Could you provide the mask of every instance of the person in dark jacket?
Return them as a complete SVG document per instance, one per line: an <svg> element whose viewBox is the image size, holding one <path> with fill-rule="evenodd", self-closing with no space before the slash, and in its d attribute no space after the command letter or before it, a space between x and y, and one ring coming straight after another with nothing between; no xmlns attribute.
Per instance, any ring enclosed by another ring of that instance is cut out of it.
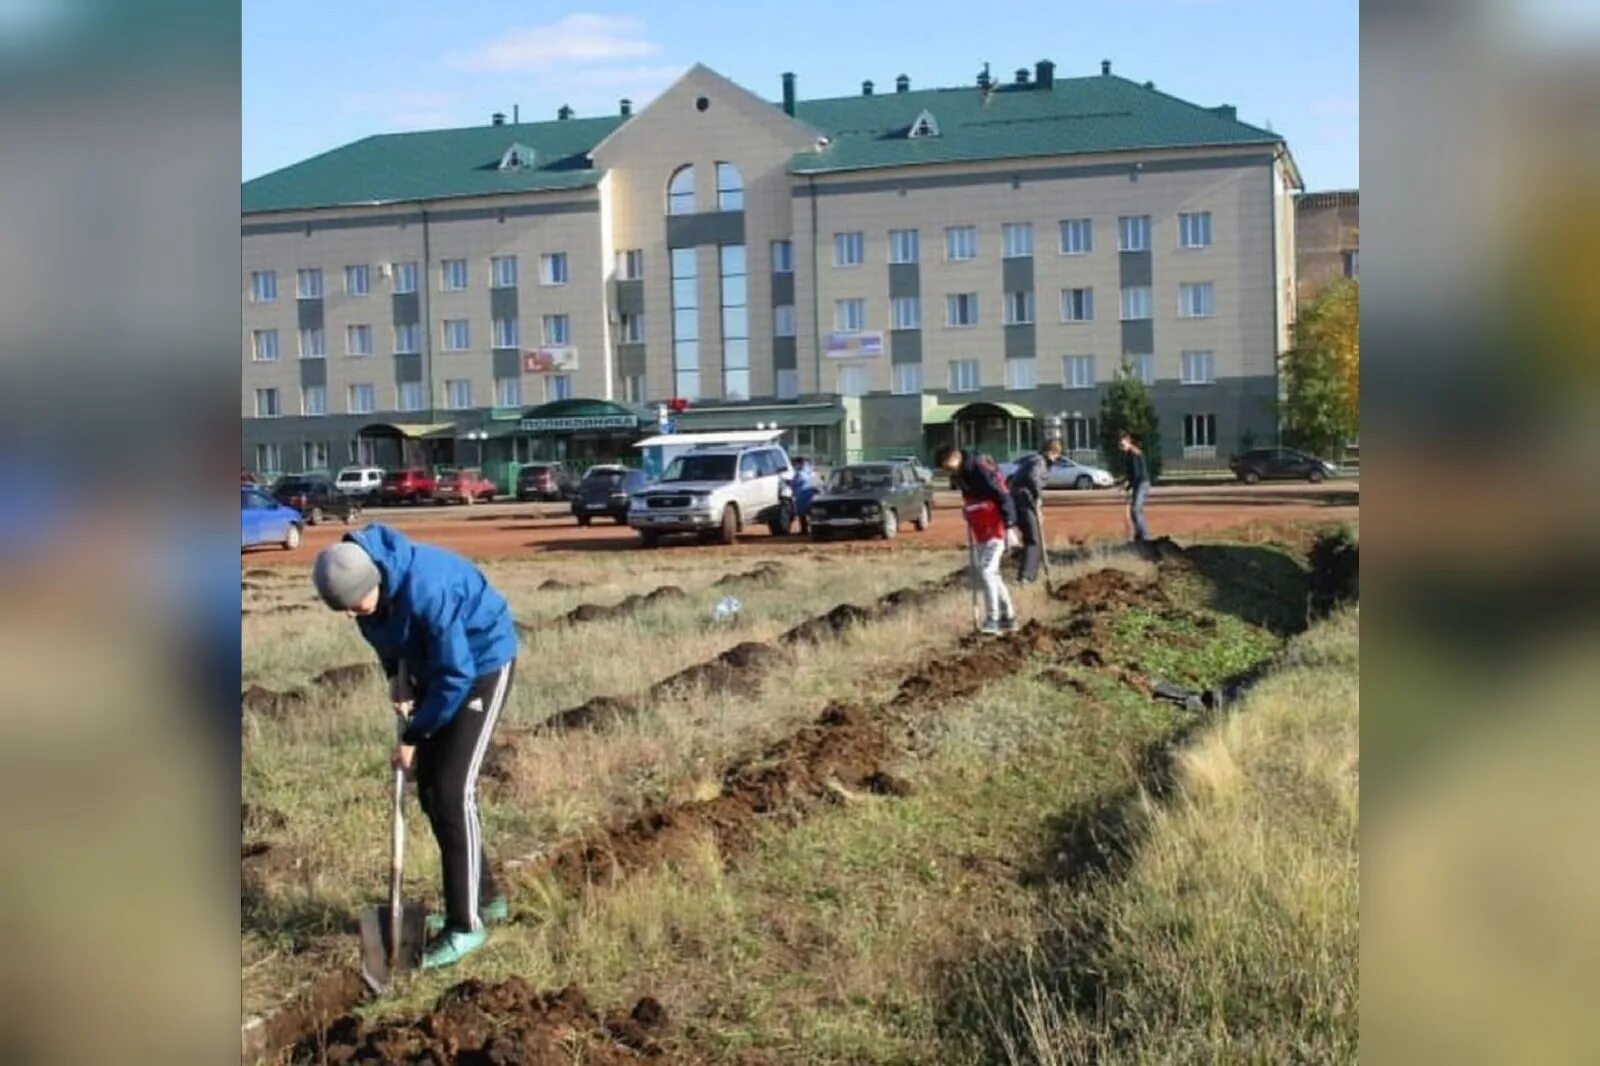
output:
<svg viewBox="0 0 1600 1066"><path fill-rule="evenodd" d="M422 959L424 969L451 965L486 942L485 921L504 921L509 908L496 889L483 847L475 791L477 775L512 685L518 638L507 602L469 561L442 549L414 543L389 527L372 523L321 552L313 566L313 583L325 604L354 618L362 635L374 649L389 680L391 703L404 724L392 757L393 764L414 774L419 798L440 849L445 905L443 920L430 916L429 928L437 934Z"/></svg>
<svg viewBox="0 0 1600 1066"><path fill-rule="evenodd" d="M1015 501L1023 548L1018 560L1017 581L1023 584L1038 581L1044 548L1041 508L1044 490L1048 482L1049 470L1064 452L1060 438L1052 437L1046 440L1041 450L1020 460L1008 484Z"/></svg>
<svg viewBox="0 0 1600 1066"><path fill-rule="evenodd" d="M1000 567L1006 548L1017 540L1017 507L1005 481L991 457L945 445L936 454L936 466L950 474L954 485L962 494L964 515L968 527L973 554L971 564L983 586L986 612L981 631L989 636L1011 632L1018 628L1015 607L1001 576Z"/></svg>
<svg viewBox="0 0 1600 1066"><path fill-rule="evenodd" d="M1119 449L1125 453L1127 466L1126 484L1129 496L1129 517L1133 532L1133 542L1142 544L1149 539L1144 513L1150 487L1150 480L1145 456L1139 446L1126 431L1119 436Z"/></svg>

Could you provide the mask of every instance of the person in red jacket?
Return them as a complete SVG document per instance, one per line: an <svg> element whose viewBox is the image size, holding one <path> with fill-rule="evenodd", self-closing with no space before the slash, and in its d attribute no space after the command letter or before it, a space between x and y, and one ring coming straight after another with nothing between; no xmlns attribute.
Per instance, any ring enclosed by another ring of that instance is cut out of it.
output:
<svg viewBox="0 0 1600 1066"><path fill-rule="evenodd" d="M1008 545L1018 541L1016 505L992 457L945 445L936 454L936 466L950 474L954 486L963 494L963 509L974 550L973 565L983 586L987 614L980 631L989 635L1008 633L1018 628L1015 607L1001 576L1000 567Z"/></svg>

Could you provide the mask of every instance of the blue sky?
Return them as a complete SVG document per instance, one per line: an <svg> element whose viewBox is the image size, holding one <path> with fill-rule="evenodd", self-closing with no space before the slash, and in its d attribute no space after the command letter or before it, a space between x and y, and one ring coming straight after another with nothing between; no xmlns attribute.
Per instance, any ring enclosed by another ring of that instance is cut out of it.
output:
<svg viewBox="0 0 1600 1066"><path fill-rule="evenodd" d="M1359 167L1358 0L1115 0L1072 5L1058 0L922 0L916 4L831 0L804 0L789 7L724 0L624 5L447 0L255 0L243 6L242 173L247 179L374 133L477 124L518 104L522 119L552 118L563 103L584 115L615 113L619 97L630 97L637 110L697 60L769 99L779 96L781 71L797 72L801 98L852 94L868 78L885 90L904 72L916 88L968 83L986 60L999 78L1044 57L1056 61L1058 78L1098 73L1100 59L1111 58L1115 72L1203 105L1236 104L1241 119L1285 135L1310 189L1356 187Z"/></svg>

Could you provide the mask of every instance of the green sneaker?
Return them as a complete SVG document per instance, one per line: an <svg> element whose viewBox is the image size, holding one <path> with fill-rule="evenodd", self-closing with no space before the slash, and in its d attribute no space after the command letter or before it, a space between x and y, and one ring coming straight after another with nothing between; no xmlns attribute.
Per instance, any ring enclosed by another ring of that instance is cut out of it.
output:
<svg viewBox="0 0 1600 1066"><path fill-rule="evenodd" d="M452 930L442 934L427 949L421 964L421 969L428 970L451 966L457 963L467 955L483 946L487 940L487 930L481 929L475 932L467 932Z"/></svg>
<svg viewBox="0 0 1600 1066"><path fill-rule="evenodd" d="M509 906L507 898L500 894L480 908L480 917L485 925L503 924L509 917ZM446 924L446 917L441 914L428 914L425 919L425 930L430 937L442 933Z"/></svg>

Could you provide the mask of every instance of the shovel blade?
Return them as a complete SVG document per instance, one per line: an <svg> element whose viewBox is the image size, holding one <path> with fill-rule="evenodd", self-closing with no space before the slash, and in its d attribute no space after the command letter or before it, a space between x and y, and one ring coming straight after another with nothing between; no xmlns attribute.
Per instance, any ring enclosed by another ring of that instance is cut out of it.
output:
<svg viewBox="0 0 1600 1066"><path fill-rule="evenodd" d="M395 968L390 967L390 905L372 905L363 910L360 921L361 945L361 971L364 982L376 995L387 991L395 976L395 970L415 969L419 964L423 955L425 936L425 910L418 905L402 904L399 951L395 957Z"/></svg>

